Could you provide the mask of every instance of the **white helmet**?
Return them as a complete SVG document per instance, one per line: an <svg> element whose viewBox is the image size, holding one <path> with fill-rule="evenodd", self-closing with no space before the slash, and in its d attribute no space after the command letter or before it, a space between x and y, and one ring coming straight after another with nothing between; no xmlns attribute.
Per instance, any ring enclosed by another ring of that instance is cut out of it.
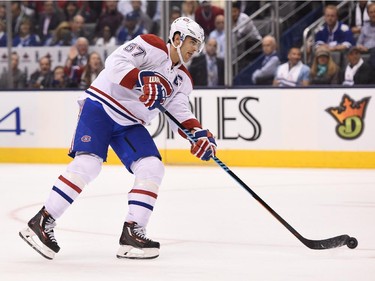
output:
<svg viewBox="0 0 375 281"><path fill-rule="evenodd" d="M198 52L200 52L203 50L205 37L204 36L204 32L201 26L193 20L187 17L178 17L171 25L169 39L172 45L177 49L180 56L180 48L182 44L186 37L187 36L194 38L199 41ZM179 46L175 46L173 40L173 38L176 32L180 33L180 38L181 42Z"/></svg>

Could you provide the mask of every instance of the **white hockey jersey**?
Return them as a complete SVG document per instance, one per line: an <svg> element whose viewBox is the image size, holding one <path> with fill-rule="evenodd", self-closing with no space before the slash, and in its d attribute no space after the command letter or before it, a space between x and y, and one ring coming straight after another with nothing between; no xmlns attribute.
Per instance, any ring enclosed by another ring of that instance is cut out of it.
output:
<svg viewBox="0 0 375 281"><path fill-rule="evenodd" d="M168 97L163 105L173 116L182 123L188 123L187 128L198 127L199 123L191 111L188 97L193 88L191 76L185 66L181 65L174 67L169 55L170 49L170 44L166 45L164 41L155 35L149 34L143 34L117 48L105 61L105 67L80 98L81 101L87 98L100 102L109 116L117 123L124 126L133 125L139 123L145 125L158 115L159 109L149 110L139 99L141 92L135 88L139 70L144 70L157 71L169 80L173 87L172 94ZM177 126L170 121L170 125L173 130L177 132Z"/></svg>

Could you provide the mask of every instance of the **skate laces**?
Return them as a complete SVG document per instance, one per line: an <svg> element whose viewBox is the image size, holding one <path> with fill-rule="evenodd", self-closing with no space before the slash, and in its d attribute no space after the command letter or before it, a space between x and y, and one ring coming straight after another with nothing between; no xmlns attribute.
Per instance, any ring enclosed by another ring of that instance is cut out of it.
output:
<svg viewBox="0 0 375 281"><path fill-rule="evenodd" d="M133 228L133 233L140 238L145 240L150 241L150 239L146 237L146 231L145 227L140 227L142 226L135 225Z"/></svg>
<svg viewBox="0 0 375 281"><path fill-rule="evenodd" d="M56 225L55 221L51 216L47 217L46 222L44 227L44 231L48 236L49 238L52 242L57 243L57 242L54 236L54 232L53 230Z"/></svg>

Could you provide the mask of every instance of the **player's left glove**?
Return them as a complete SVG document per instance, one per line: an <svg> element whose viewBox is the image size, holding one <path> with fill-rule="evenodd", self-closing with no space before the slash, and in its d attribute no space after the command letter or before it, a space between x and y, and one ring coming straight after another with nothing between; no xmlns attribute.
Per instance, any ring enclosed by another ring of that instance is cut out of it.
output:
<svg viewBox="0 0 375 281"><path fill-rule="evenodd" d="M193 134L195 141L197 142L193 143L192 142L191 153L202 160L206 161L210 160L211 157L216 155L216 150L217 146L214 138L212 134L209 130L201 129L194 132Z"/></svg>
<svg viewBox="0 0 375 281"><path fill-rule="evenodd" d="M164 76L157 72L151 71L143 70L138 73L138 81L137 86L142 89L142 94L138 99L150 110L155 109L159 104L163 104L168 96L172 93L173 89L172 85L170 83Z"/></svg>

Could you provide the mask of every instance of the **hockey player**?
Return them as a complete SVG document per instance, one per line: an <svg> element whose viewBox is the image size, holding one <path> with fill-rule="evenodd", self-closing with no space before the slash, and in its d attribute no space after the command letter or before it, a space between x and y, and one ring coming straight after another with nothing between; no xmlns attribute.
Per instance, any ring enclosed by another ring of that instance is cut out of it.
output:
<svg viewBox="0 0 375 281"><path fill-rule="evenodd" d="M146 227L154 207L164 174L164 167L158 150L152 138L144 126L159 114L157 107L160 103L183 124L198 140L191 145L191 152L199 158L206 161L215 155L216 146L215 139L209 131L203 128L190 109L188 97L193 88L191 78L184 64L188 62L195 53L203 50L204 36L203 29L194 21L185 17L180 17L171 24L168 44L155 35L149 34L141 35L117 48L106 60L104 69L80 98L79 103L81 111L69 155L74 158L66 170L58 177L43 207L28 223L28 227L18 233L27 243L47 259L52 259L60 249L54 235L55 220L59 218L74 201L85 187L89 183L97 177L107 156L108 145L111 146L128 171L135 176L134 184L128 195L128 211L119 241L120 247L117 253L117 258L149 259L158 257L160 244L146 237ZM178 131L177 126L170 121L171 129Z"/></svg>

